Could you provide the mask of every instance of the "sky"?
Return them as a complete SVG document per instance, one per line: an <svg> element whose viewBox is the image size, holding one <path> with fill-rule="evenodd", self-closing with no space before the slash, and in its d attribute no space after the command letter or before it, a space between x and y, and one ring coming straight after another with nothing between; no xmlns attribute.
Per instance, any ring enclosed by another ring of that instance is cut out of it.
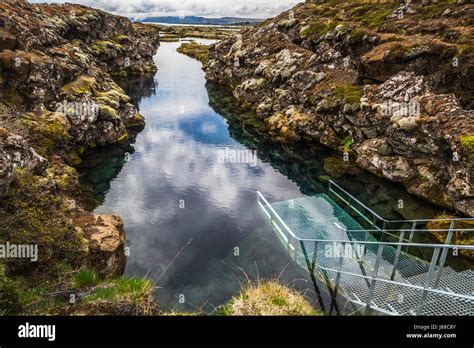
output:
<svg viewBox="0 0 474 348"><path fill-rule="evenodd" d="M221 17L264 18L272 17L292 7L303 0L69 0L66 2L79 3L88 6L101 9L112 13L135 18L142 18L154 16L186 16ZM32 3L63 3L66 1L52 0L28 0Z"/></svg>

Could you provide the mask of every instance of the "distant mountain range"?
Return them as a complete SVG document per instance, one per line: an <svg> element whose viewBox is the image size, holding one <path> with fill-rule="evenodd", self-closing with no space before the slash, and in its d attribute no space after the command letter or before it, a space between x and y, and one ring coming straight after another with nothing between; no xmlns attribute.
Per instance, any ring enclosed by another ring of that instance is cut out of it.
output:
<svg viewBox="0 0 474 348"><path fill-rule="evenodd" d="M210 18L194 16L187 16L183 17L173 16L161 16L157 17L149 17L138 20L141 22L150 22L157 23L174 24L209 25L226 25L249 24L253 24L258 23L262 21L262 19L248 18L229 17L215 18Z"/></svg>

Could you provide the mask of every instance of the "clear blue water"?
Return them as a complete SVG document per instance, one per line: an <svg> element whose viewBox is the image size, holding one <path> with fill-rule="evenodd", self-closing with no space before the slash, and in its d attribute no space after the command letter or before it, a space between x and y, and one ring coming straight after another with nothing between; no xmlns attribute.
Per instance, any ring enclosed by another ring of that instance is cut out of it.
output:
<svg viewBox="0 0 474 348"><path fill-rule="evenodd" d="M118 214L124 219L127 235L127 246L131 249L125 275L134 276L147 276L157 282L156 299L161 305L180 310L194 310L201 307L207 312L226 301L239 290L246 278L267 278L284 273L283 277L301 283L303 287L311 286L303 272L293 267L267 223L257 210L256 191L260 189L270 200L282 200L302 195L297 185L267 163L258 160L257 167L246 164L226 164L219 160L219 150L231 149L242 150L246 148L230 136L226 120L210 107L203 71L199 62L176 52L179 43L162 43L155 59L159 70L155 77L155 94L141 99L138 106L147 123L145 128L137 137L132 149L118 165L120 172L111 182L102 203L94 212Z"/></svg>
<svg viewBox="0 0 474 348"><path fill-rule="evenodd" d="M270 202L285 200L324 191L326 186L318 179L326 174L324 160L332 154L318 146L302 146L282 145L252 132L242 125L228 96L220 90L207 86L200 63L175 51L181 43L162 43L155 58L159 70L156 75L125 83L124 88L133 98L146 120L146 127L127 144L95 150L84 162L83 181L88 185L99 204L94 212L120 215L124 220L130 254L124 275L138 277L147 276L157 284L156 299L162 308L209 313L235 295L248 280L255 281L277 277L283 282L304 292L317 307L324 300L326 310L330 308L327 288L312 282L307 272L294 265L258 209L256 192L261 191ZM360 199L387 218L401 218L396 202L403 198L408 211L415 211L418 217L431 217L436 213L435 209L407 194L403 188L366 173L341 176L337 181L348 188ZM224 150L257 150L257 166L246 163L222 163L219 157ZM204 44L211 41L197 40Z"/></svg>

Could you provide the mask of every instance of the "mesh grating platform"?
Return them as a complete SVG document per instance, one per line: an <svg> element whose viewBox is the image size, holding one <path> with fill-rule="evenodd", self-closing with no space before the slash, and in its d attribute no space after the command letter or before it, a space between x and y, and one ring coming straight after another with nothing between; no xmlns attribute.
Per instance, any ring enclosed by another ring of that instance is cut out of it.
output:
<svg viewBox="0 0 474 348"><path fill-rule="evenodd" d="M351 302L364 305L369 301L372 309L395 315L474 315L474 272L470 270L458 272L449 267L443 267L436 288L447 293L437 293L426 291L424 287L430 267L429 263L403 251L397 252L397 246L384 245L382 254L378 257L379 246L378 241L371 233L366 232L362 225L325 193L309 197L305 197L269 204L273 210L289 228L295 237L287 233L279 221L272 220L278 236L294 260L306 270L314 261L318 270L335 286L338 278L339 292L344 294ZM439 268L435 268L429 287L434 288ZM364 245L357 242L370 241L375 244ZM315 243L314 239L324 240ZM379 271L374 274L377 265ZM340 239L343 243L335 242Z"/></svg>

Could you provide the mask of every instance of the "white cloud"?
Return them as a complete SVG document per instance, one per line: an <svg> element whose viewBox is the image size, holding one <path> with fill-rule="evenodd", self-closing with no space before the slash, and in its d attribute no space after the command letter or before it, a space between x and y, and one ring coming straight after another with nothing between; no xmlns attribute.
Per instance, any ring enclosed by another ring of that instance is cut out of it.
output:
<svg viewBox="0 0 474 348"><path fill-rule="evenodd" d="M182 14L187 16L191 15L209 17L226 17L263 18L272 17L294 6L303 0L243 0L239 1L231 0L222 0L218 1L212 0L75 0L74 2L95 8L99 8L112 13L139 18L154 16L176 16ZM49 3L64 3L64 1L52 0L46 0ZM45 2L45 0L29 0L32 2Z"/></svg>

